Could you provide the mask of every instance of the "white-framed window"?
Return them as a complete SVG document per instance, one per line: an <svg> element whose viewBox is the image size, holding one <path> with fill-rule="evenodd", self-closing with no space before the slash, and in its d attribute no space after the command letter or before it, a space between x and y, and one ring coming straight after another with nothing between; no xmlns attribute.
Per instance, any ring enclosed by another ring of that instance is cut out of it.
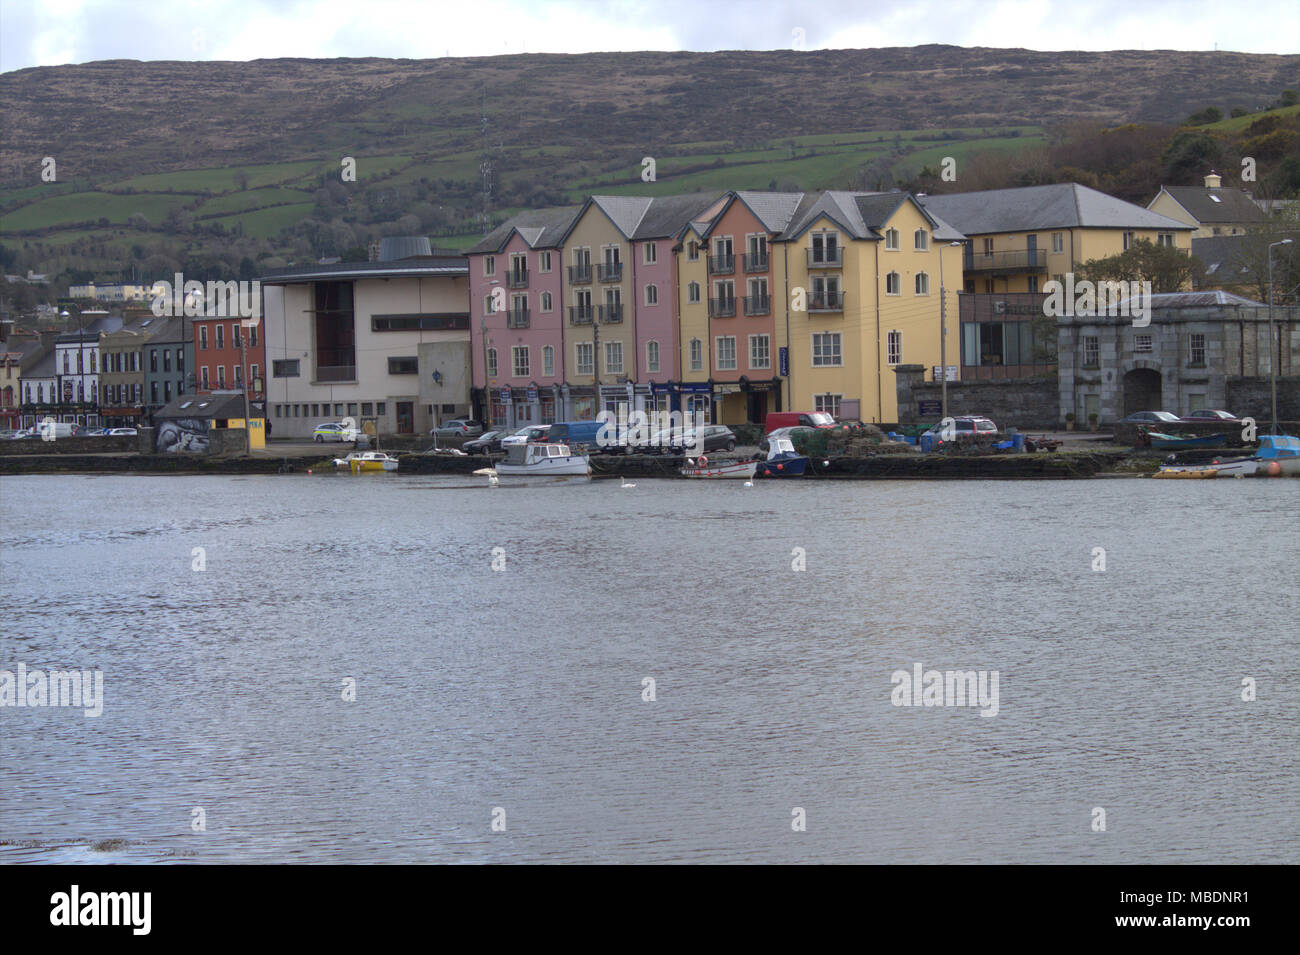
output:
<svg viewBox="0 0 1300 955"><path fill-rule="evenodd" d="M199 348L205 350L208 348L208 330L206 325L199 325Z"/></svg>
<svg viewBox="0 0 1300 955"><path fill-rule="evenodd" d="M542 348L543 368L543 376L554 376L554 350L553 346L547 345Z"/></svg>
<svg viewBox="0 0 1300 955"><path fill-rule="evenodd" d="M215 336L216 348L219 350L224 349L224 324L217 324L215 327Z"/></svg>
<svg viewBox="0 0 1300 955"><path fill-rule="evenodd" d="M688 284L688 303L699 303L701 299L701 285L697 282L693 281Z"/></svg>
<svg viewBox="0 0 1300 955"><path fill-rule="evenodd" d="M1151 353L1153 350L1153 339L1152 335L1146 334L1135 335L1134 342L1134 351L1137 353Z"/></svg>
<svg viewBox="0 0 1300 955"><path fill-rule="evenodd" d="M892 366L902 363L903 359L903 332L895 330L887 332L887 363Z"/></svg>
<svg viewBox="0 0 1300 955"><path fill-rule="evenodd" d="M538 268L539 272L547 273L552 271L551 251L543 251L538 253Z"/></svg>
<svg viewBox="0 0 1300 955"><path fill-rule="evenodd" d="M840 333L832 332L812 334L812 367L842 366L841 337Z"/></svg>
<svg viewBox="0 0 1300 955"><path fill-rule="evenodd" d="M927 230L923 228L918 228L914 233L914 249L918 251L925 251L929 249L929 234Z"/></svg>
<svg viewBox="0 0 1300 955"><path fill-rule="evenodd" d="M716 369L721 370L736 370L737 366L736 347L736 336L717 336L715 342Z"/></svg>
<svg viewBox="0 0 1300 955"><path fill-rule="evenodd" d="M1193 366L1204 366L1206 363L1206 335L1203 333L1192 333L1189 337L1190 352L1189 357L1189 364Z"/></svg>
<svg viewBox="0 0 1300 955"><path fill-rule="evenodd" d="M1132 231L1127 231L1123 233L1123 250L1127 251L1131 246L1135 240L1135 233Z"/></svg>
<svg viewBox="0 0 1300 955"><path fill-rule="evenodd" d="M605 370L612 374L621 374L623 371L623 347L621 342L615 341L605 343Z"/></svg>
<svg viewBox="0 0 1300 955"><path fill-rule="evenodd" d="M250 384L255 384L259 378L259 366L253 363L250 367Z"/></svg>
<svg viewBox="0 0 1300 955"><path fill-rule="evenodd" d="M218 389L224 389L226 385L225 365L218 365L216 368L216 379Z"/></svg>
<svg viewBox="0 0 1300 955"><path fill-rule="evenodd" d="M542 292L540 295L540 311L545 313L553 311L553 297L551 292Z"/></svg>
<svg viewBox="0 0 1300 955"><path fill-rule="evenodd" d="M530 351L529 347L525 345L521 346L512 346L512 361L513 377L520 378L526 378L530 376Z"/></svg>
<svg viewBox="0 0 1300 955"><path fill-rule="evenodd" d="M914 278L915 294L921 296L929 295L929 278L927 273L923 272L918 272Z"/></svg>
<svg viewBox="0 0 1300 955"><path fill-rule="evenodd" d="M1164 247L1171 248L1175 247L1175 238L1173 233L1163 232L1158 234L1157 239L1157 245L1160 247Z"/></svg>
<svg viewBox="0 0 1300 955"><path fill-rule="evenodd" d="M487 350L487 371L489 378L495 378L498 373L497 351L494 347Z"/></svg>
<svg viewBox="0 0 1300 955"><path fill-rule="evenodd" d="M886 295L901 295L901 278L898 272L889 272L886 277Z"/></svg>
<svg viewBox="0 0 1300 955"><path fill-rule="evenodd" d="M687 257L689 261L698 261L700 248L700 243L694 239L686 242Z"/></svg>
<svg viewBox="0 0 1300 955"><path fill-rule="evenodd" d="M660 347L657 341L652 340L647 342L646 347L647 369L648 373L658 373L660 370Z"/></svg>
<svg viewBox="0 0 1300 955"><path fill-rule="evenodd" d="M1094 368L1099 367L1099 336L1083 336L1084 353L1083 360L1083 367L1088 368Z"/></svg>
<svg viewBox="0 0 1300 955"><path fill-rule="evenodd" d="M1052 249L1053 253L1062 253L1064 250L1064 234L1061 232L1054 232L1052 235Z"/></svg>
<svg viewBox="0 0 1300 955"><path fill-rule="evenodd" d="M885 246L886 250L898 250L900 235L897 229L891 227L885 231Z"/></svg>
<svg viewBox="0 0 1300 955"><path fill-rule="evenodd" d="M208 366L201 366L200 373L201 386L204 390L208 390L210 388L209 381L209 370Z"/></svg>
<svg viewBox="0 0 1300 955"><path fill-rule="evenodd" d="M594 345L590 342L575 343L575 373L579 375L594 375Z"/></svg>
<svg viewBox="0 0 1300 955"><path fill-rule="evenodd" d="M648 242L643 245L643 264L652 265L657 263L657 245L652 242Z"/></svg>
<svg viewBox="0 0 1300 955"><path fill-rule="evenodd" d="M645 287L645 304L649 306L658 305L657 292L657 285L648 283ZM652 247L647 245L647 248Z"/></svg>
<svg viewBox="0 0 1300 955"><path fill-rule="evenodd" d="M771 361L770 336L765 334L756 334L748 336L749 346L749 369L754 370L771 369Z"/></svg>
<svg viewBox="0 0 1300 955"><path fill-rule="evenodd" d="M689 342L689 362L691 371L703 371L703 354L702 341L696 337Z"/></svg>
<svg viewBox="0 0 1300 955"><path fill-rule="evenodd" d="M489 293L484 300L484 308L483 310L485 315L491 315L495 313L495 299L493 295Z"/></svg>
<svg viewBox="0 0 1300 955"><path fill-rule="evenodd" d="M495 275L495 256L489 255L484 257L484 276L491 276Z"/></svg>
<svg viewBox="0 0 1300 955"><path fill-rule="evenodd" d="M819 395L814 395L814 412L827 413L838 419L840 412L840 407L842 399L842 394L823 394Z"/></svg>

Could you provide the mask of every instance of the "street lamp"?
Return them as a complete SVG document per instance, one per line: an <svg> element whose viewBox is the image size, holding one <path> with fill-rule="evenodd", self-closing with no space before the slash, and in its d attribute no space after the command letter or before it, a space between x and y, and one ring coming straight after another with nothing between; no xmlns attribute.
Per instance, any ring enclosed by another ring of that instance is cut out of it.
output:
<svg viewBox="0 0 1300 955"><path fill-rule="evenodd" d="M1277 401L1277 352L1275 341L1274 317L1273 313L1274 295L1272 268L1272 249L1277 246L1292 244L1292 239L1288 238L1269 244L1268 249L1269 313L1269 333L1271 384L1271 404L1272 434L1278 434Z"/></svg>
<svg viewBox="0 0 1300 955"><path fill-rule="evenodd" d="M940 288L941 302L941 364L940 368L941 386L941 418L948 418L947 385L946 347L946 292L943 279L943 250L941 246L939 253ZM963 243L956 241L948 242L946 247L960 247Z"/></svg>

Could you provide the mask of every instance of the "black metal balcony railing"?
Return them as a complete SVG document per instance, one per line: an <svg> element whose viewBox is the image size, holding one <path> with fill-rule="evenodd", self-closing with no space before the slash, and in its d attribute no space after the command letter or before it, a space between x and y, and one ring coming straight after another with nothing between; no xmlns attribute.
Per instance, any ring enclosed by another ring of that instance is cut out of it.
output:
<svg viewBox="0 0 1300 955"><path fill-rule="evenodd" d="M598 307L598 315L602 324L622 323L623 318L623 305L606 304Z"/></svg>
<svg viewBox="0 0 1300 955"><path fill-rule="evenodd" d="M592 306L571 306L569 309L569 317L571 325L583 325L592 323L594 315L594 310Z"/></svg>
<svg viewBox="0 0 1300 955"><path fill-rule="evenodd" d="M1046 250L1025 250L1009 251L985 253L968 253L964 256L963 265L965 273L991 272L995 273L1018 272L1046 272Z"/></svg>
<svg viewBox="0 0 1300 955"><path fill-rule="evenodd" d="M568 276L571 284L590 284L592 281L592 269L590 264L583 265L568 266Z"/></svg>
<svg viewBox="0 0 1300 955"><path fill-rule="evenodd" d="M765 315L770 313L771 306L770 297L766 296L747 296L744 300L744 311L747 316Z"/></svg>
<svg viewBox="0 0 1300 955"><path fill-rule="evenodd" d="M611 263L607 262L598 266L598 280L601 282L613 282L620 281L622 276L622 262L617 262Z"/></svg>
<svg viewBox="0 0 1300 955"><path fill-rule="evenodd" d="M806 251L808 268L841 268L843 264L843 249L838 247L828 248L811 248Z"/></svg>
<svg viewBox="0 0 1300 955"><path fill-rule="evenodd" d="M734 317L736 314L736 298L715 298L710 300L709 307L709 313L710 317Z"/></svg>
<svg viewBox="0 0 1300 955"><path fill-rule="evenodd" d="M527 287L529 279L528 270L525 268L513 270L507 273L507 283L510 288L523 288Z"/></svg>
<svg viewBox="0 0 1300 955"><path fill-rule="evenodd" d="M528 328L530 323L530 315L528 307L516 307L507 311L507 327L512 328Z"/></svg>
<svg viewBox="0 0 1300 955"><path fill-rule="evenodd" d="M743 269L747 272L759 272L768 270L769 266L769 258L766 252L760 253L748 253L743 256Z"/></svg>
<svg viewBox="0 0 1300 955"><path fill-rule="evenodd" d="M842 312L844 307L844 292L837 291L833 292L815 292L809 297L807 309L811 312Z"/></svg>
<svg viewBox="0 0 1300 955"><path fill-rule="evenodd" d="M734 273L735 267L735 256L731 254L710 255L708 262L708 270L710 274L727 274Z"/></svg>

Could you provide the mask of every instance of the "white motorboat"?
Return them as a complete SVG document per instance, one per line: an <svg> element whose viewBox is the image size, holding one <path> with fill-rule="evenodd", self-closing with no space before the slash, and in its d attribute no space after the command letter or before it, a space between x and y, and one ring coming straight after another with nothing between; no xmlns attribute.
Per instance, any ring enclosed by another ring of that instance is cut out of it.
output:
<svg viewBox="0 0 1300 955"><path fill-rule="evenodd" d="M506 449L506 457L492 467L498 478L521 477L589 477L591 472L589 456L573 453L567 444L536 443L510 446Z"/></svg>
<svg viewBox="0 0 1300 955"><path fill-rule="evenodd" d="M340 468L346 468L353 473L374 472L383 471L388 472L398 470L399 462L398 457L382 452L376 451L352 452L345 458L335 459L335 465Z"/></svg>

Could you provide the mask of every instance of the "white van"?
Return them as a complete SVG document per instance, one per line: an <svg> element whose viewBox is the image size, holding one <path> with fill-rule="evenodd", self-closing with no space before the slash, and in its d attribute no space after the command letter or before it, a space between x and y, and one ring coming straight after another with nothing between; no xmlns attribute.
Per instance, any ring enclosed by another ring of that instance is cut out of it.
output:
<svg viewBox="0 0 1300 955"><path fill-rule="evenodd" d="M46 421L38 422L36 430L43 440L55 440L77 436L81 430L81 426L67 422Z"/></svg>

